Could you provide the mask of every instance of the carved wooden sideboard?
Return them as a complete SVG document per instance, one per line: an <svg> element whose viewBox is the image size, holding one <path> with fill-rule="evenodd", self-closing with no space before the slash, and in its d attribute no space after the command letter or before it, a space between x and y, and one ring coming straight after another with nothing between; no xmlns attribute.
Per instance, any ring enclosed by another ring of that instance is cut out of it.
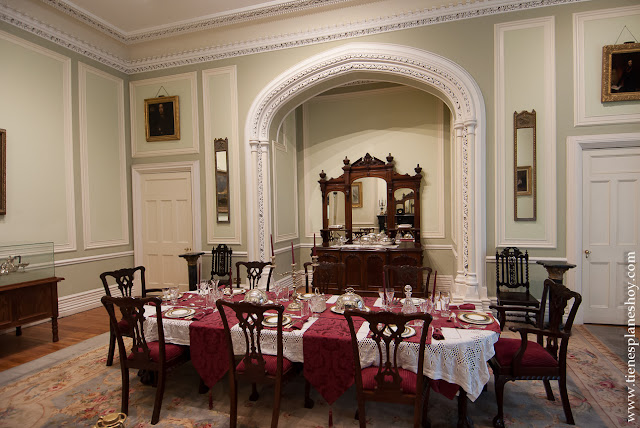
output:
<svg viewBox="0 0 640 428"><path fill-rule="evenodd" d="M48 318L52 319L52 334L53 342L58 342L58 302L57 283L65 278L51 277L42 279L7 285L0 287L0 329L16 327L16 335L21 335L21 325Z"/></svg>

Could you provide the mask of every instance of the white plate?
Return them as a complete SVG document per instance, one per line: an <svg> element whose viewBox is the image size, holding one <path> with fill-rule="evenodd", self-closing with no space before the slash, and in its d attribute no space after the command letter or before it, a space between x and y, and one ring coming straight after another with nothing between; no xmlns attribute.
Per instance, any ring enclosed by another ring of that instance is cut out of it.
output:
<svg viewBox="0 0 640 428"><path fill-rule="evenodd" d="M336 306L332 306L331 309L331 311L337 314L344 314L344 310L338 310ZM365 306L365 307L364 311L368 312L372 310L370 308Z"/></svg>
<svg viewBox="0 0 640 428"><path fill-rule="evenodd" d="M458 317L461 321L466 322L471 324L486 325L493 323L493 318L486 314L474 312L462 312L458 314Z"/></svg>
<svg viewBox="0 0 640 428"><path fill-rule="evenodd" d="M402 335L400 335L404 338L407 338L415 335L416 333L415 329L413 327L409 326L405 326L405 328ZM396 325L391 324L382 332L386 335L390 335L390 329L394 331L398 328L397 327Z"/></svg>
<svg viewBox="0 0 640 428"><path fill-rule="evenodd" d="M415 306L419 306L421 303L425 301L425 299L421 298L413 297L411 298ZM399 301L403 304L404 304L405 299L404 298Z"/></svg>
<svg viewBox="0 0 640 428"><path fill-rule="evenodd" d="M162 300L165 301L169 301L172 299L163 297L162 296ZM179 293L177 299L179 299L183 297L183 293ZM158 297L160 297L159 295Z"/></svg>
<svg viewBox="0 0 640 428"><path fill-rule="evenodd" d="M175 308L167 311L163 316L167 318L183 318L195 314L195 309L191 308Z"/></svg>
<svg viewBox="0 0 640 428"><path fill-rule="evenodd" d="M262 323L264 327L277 327L278 323L278 315L266 315ZM287 315L283 315L283 327L291 323L292 319L291 317Z"/></svg>
<svg viewBox="0 0 640 428"><path fill-rule="evenodd" d="M316 293L306 293L302 294L299 294L298 297L301 300L308 300L312 298L315 294Z"/></svg>
<svg viewBox="0 0 640 428"><path fill-rule="evenodd" d="M242 294L247 292L247 289L243 288L232 288L232 293L233 295ZM225 288L224 290L224 294L227 295L231 294L230 293L228 288Z"/></svg>

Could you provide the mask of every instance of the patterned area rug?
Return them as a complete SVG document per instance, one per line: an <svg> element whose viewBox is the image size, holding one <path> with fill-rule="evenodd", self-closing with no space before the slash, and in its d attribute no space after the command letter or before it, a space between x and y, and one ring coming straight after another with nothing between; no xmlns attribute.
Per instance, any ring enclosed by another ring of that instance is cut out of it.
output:
<svg viewBox="0 0 640 428"><path fill-rule="evenodd" d="M95 349L79 352L78 356L9 381L0 387L0 427L91 427L101 415L120 410L121 382L119 366L105 367L107 347L101 346ZM585 328L577 326L570 343L569 362L569 394L577 427L627 427L626 416L626 389L623 376L626 365ZM229 404L226 378L212 389L214 410L208 408L208 394L198 394L198 377L191 365L187 364L169 375L158 427L229 427L228 414ZM505 423L510 427L551 427L566 426L556 382L551 384L557 400L547 402L542 381L521 381L508 384L505 389ZM312 396L316 403L313 409L303 408L304 380L301 373L284 386L279 427L327 427L329 407L315 392ZM250 386L241 386L239 390L239 427L263 427L269 425L274 388L266 387L259 389L261 396L257 402L249 402ZM155 390L140 383L132 372L130 386L130 412L126 427L149 427ZM412 426L412 411L408 406L371 403L366 406L367 425L373 427ZM489 427L497 410L492 380L476 402L468 404L469 414L477 427ZM457 403L432 392L429 408L433 428L456 426ZM355 427L359 423L354 418L356 406L355 390L352 386L332 407L334 426ZM504 336L512 336L512 332L504 332ZM47 358L42 364L52 364ZM3 373L2 379L12 378Z"/></svg>

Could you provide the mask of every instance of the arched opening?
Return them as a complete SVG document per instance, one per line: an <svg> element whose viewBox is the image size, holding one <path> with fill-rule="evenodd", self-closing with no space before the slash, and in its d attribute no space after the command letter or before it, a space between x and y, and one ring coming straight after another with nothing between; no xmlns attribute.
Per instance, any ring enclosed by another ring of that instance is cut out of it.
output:
<svg viewBox="0 0 640 428"><path fill-rule="evenodd" d="M254 101L248 115L245 129L246 159L248 253L251 258L266 259L271 221L269 177L269 144L282 118L297 106L309 99L333 87L359 79L381 80L414 87L432 94L443 100L452 112L456 156L455 175L453 184L456 213L453 223L457 229L458 241L456 245L457 265L453 288L454 302L464 301L488 307L489 301L484 281L485 235L485 113L482 95L476 83L464 69L450 60L426 51L397 45L373 43L351 43L332 49L303 61L280 75L262 90Z"/></svg>

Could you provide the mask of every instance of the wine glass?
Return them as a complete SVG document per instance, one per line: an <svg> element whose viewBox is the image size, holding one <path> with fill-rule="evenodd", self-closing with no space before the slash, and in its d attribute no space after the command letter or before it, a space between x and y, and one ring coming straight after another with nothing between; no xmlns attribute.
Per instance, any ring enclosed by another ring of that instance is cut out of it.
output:
<svg viewBox="0 0 640 428"><path fill-rule="evenodd" d="M387 308L385 297L385 289L383 288L378 288L377 291L379 296L381 300L382 309L384 310L388 309Z"/></svg>
<svg viewBox="0 0 640 428"><path fill-rule="evenodd" d="M450 302L450 296L448 292L441 292L441 313L444 318L448 318L450 314L449 306Z"/></svg>
<svg viewBox="0 0 640 428"><path fill-rule="evenodd" d="M391 308L395 292L396 291L392 288L387 288L386 291L386 301L388 308L386 309L390 309Z"/></svg>

